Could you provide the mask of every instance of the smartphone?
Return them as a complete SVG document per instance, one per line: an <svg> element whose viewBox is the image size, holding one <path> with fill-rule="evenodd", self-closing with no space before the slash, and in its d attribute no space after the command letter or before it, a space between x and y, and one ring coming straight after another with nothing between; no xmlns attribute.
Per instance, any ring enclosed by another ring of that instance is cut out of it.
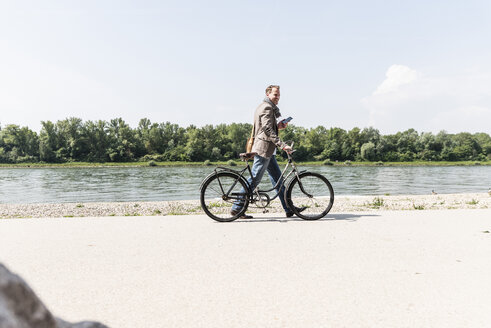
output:
<svg viewBox="0 0 491 328"><path fill-rule="evenodd" d="M280 122L280 123L284 123L285 124L291 121L292 119L292 117L289 117L285 119Z"/></svg>

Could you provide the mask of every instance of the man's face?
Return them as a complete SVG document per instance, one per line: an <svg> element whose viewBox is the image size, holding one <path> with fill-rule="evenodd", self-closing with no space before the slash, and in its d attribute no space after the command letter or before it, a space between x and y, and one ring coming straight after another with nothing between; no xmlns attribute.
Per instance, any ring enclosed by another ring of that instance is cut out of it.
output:
<svg viewBox="0 0 491 328"><path fill-rule="evenodd" d="M266 96L276 105L279 103L280 95L280 90L277 88L272 88L271 92Z"/></svg>

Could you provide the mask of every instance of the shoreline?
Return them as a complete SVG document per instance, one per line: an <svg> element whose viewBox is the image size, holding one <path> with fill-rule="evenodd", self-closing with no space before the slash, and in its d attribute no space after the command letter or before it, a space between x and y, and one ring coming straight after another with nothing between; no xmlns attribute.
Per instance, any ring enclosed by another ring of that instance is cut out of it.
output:
<svg viewBox="0 0 491 328"><path fill-rule="evenodd" d="M143 201L127 202L64 203L11 204L0 204L0 219L28 218L91 217L134 216L158 216L181 215L203 215L199 200L182 200L180 201L169 201L147 202ZM463 193L459 194L409 195L383 195L361 196L339 196L335 197L333 208L328 215L333 213L399 210L405 211L410 210L443 210L466 209L484 209L491 208L491 194L485 193ZM267 209L269 213L282 213L283 211L278 200L274 200ZM263 213L263 209L250 207L246 213Z"/></svg>
<svg viewBox="0 0 491 328"><path fill-rule="evenodd" d="M15 163L11 164L5 163L0 163L0 169L5 168L103 168L124 167L128 168L135 167L158 167L207 166L224 166L229 165L229 161L216 161L205 164L205 162L184 162L180 161L170 162L144 161L137 161L133 162L106 162L102 163L94 162L78 162L56 163ZM482 161L476 160L469 160L465 161L407 161L403 162L361 161L329 161L329 164L325 164L324 161L316 161L296 162L297 165L318 166L324 166L347 167L356 166L379 167L384 166L388 167L411 166L491 166L491 160L486 160ZM237 160L230 160L234 163L232 166L242 165L243 161ZM279 165L286 165L286 160L278 160Z"/></svg>

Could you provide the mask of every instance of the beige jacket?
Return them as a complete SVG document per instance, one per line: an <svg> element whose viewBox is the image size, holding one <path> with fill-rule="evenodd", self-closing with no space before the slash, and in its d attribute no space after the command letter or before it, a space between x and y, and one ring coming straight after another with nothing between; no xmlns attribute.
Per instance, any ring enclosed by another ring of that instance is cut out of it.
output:
<svg viewBox="0 0 491 328"><path fill-rule="evenodd" d="M256 109L254 117L254 143L252 148L252 152L256 152L259 156L268 158L272 156L276 147L283 148L287 145L282 141L281 141L278 135L278 128L276 118L280 116L279 108L276 106L266 97L264 101Z"/></svg>

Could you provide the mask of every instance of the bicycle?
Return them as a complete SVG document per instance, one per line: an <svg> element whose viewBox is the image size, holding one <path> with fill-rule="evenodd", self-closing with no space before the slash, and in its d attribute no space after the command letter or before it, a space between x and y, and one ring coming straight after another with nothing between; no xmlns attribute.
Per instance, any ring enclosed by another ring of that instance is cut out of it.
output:
<svg viewBox="0 0 491 328"><path fill-rule="evenodd" d="M200 203L205 213L211 218L220 222L227 222L234 221L245 213L250 203L267 211L267 206L278 196L282 186L285 185L285 201L289 208L299 217L305 220L317 220L325 216L331 210L334 200L334 191L328 179L318 173L298 170L292 156L293 151L287 152L288 158L287 164L275 186L266 190L260 190L258 186L253 189L244 175L247 170L252 177L249 160L253 159L256 153L242 153L238 156L246 163L246 167L240 171L224 167L218 167L202 181L200 188ZM239 212L234 215L230 212L235 201L243 204ZM267 193L277 189L276 194L271 198ZM290 167L289 173L285 174Z"/></svg>

